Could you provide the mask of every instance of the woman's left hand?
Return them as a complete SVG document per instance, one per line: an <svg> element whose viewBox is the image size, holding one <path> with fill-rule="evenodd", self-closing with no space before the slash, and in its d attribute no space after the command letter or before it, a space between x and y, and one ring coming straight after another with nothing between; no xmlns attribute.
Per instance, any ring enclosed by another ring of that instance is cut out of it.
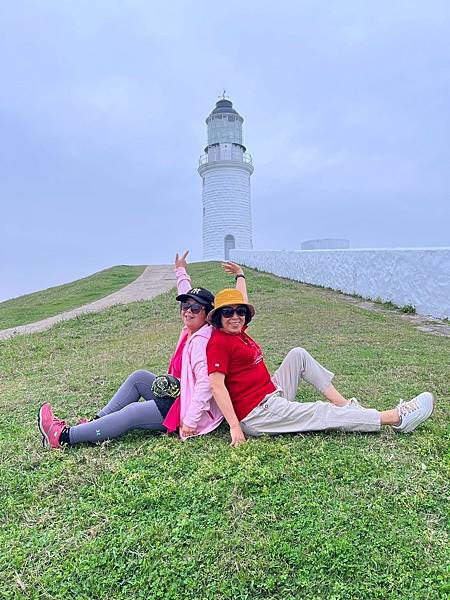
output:
<svg viewBox="0 0 450 600"><path fill-rule="evenodd" d="M234 276L243 274L243 270L241 266L233 262L229 261L222 263L222 266L226 273L227 273Z"/></svg>
<svg viewBox="0 0 450 600"><path fill-rule="evenodd" d="M183 423L181 424L180 430L183 436L185 437L189 437L197 434L197 429L188 426Z"/></svg>

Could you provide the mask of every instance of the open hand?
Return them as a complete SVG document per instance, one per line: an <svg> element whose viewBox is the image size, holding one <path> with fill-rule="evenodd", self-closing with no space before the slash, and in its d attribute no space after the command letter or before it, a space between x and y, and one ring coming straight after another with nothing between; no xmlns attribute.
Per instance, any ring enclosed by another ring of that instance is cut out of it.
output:
<svg viewBox="0 0 450 600"><path fill-rule="evenodd" d="M243 270L241 266L233 262L229 261L221 263L221 264L226 273L235 276L239 274L243 274Z"/></svg>
<svg viewBox="0 0 450 600"><path fill-rule="evenodd" d="M186 268L187 266L186 258L189 253L189 249L180 257L177 251L175 258L175 268Z"/></svg>

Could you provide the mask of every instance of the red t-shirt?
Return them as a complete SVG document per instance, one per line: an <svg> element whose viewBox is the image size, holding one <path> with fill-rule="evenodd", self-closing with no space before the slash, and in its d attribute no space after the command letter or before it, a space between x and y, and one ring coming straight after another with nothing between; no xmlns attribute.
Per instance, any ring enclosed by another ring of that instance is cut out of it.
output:
<svg viewBox="0 0 450 600"><path fill-rule="evenodd" d="M248 415L264 398L268 394L274 392L276 388L271 379L270 375L264 362L260 346L251 338L247 335L243 329L240 334L229 334L219 330L214 330L207 346L207 353L208 373L219 372L225 374L225 384L229 393L237 417L240 421Z"/></svg>

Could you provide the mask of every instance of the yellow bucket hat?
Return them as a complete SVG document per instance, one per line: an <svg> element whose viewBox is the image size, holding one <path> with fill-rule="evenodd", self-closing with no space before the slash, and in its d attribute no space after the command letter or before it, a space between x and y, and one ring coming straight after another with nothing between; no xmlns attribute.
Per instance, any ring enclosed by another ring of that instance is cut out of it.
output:
<svg viewBox="0 0 450 600"><path fill-rule="evenodd" d="M223 307L227 306L236 305L244 305L248 307L251 317L255 316L255 309L252 305L245 301L242 292L236 289L232 288L222 290L216 294L214 301L214 306L213 310L208 313L207 320L211 325L211 321L214 314Z"/></svg>

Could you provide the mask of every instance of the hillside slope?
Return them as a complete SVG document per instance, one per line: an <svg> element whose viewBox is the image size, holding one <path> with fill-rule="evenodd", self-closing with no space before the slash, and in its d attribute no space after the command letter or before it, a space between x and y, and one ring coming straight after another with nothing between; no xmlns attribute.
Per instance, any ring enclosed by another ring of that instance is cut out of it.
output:
<svg viewBox="0 0 450 600"><path fill-rule="evenodd" d="M144 270L146 266L135 266L121 265L106 269L70 283L49 288L45 290L22 296L0 303L0 329L5 329L40 320L97 300L127 285L136 279Z"/></svg>
<svg viewBox="0 0 450 600"><path fill-rule="evenodd" d="M58 415L74 423L81 416L93 416L131 371L141 368L164 373L180 331L179 310L172 291L147 302L134 303L62 323L45 332L0 342L0 454L0 520L0 598L25 598L204 599L369 599L402 598L439 599L445 597L446 567L449 558L446 495L448 491L447 449L449 340L422 334L397 316L372 313L340 300L339 295L248 270L249 294L258 311L249 331L262 345L269 369L275 369L291 346L304 346L336 375L335 384L345 395L358 397L367 406L386 408L427 388L435 393L438 401L434 417L412 435L397 435L388 429L377 435L327 433L260 438L231 450L226 426L211 435L181 443L176 437L136 432L102 445L43 452L36 425L36 412L40 403L51 400ZM190 265L194 285L203 285L215 291L232 284L215 263ZM318 394L305 383L297 396L304 401L319 399Z"/></svg>

